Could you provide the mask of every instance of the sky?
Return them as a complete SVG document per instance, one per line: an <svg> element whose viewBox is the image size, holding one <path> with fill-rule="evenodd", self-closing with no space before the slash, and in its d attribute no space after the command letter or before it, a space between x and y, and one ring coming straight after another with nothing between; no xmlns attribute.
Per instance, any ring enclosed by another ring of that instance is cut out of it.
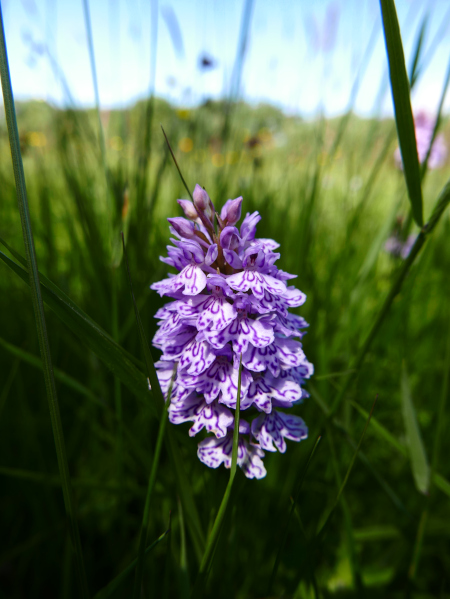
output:
<svg viewBox="0 0 450 599"><path fill-rule="evenodd" d="M307 118L322 113L329 117L341 114L351 107L362 116L393 114L387 75L387 62L378 0L175 0L1 0L13 88L16 99L41 99L59 106L70 104L86 107L96 105L84 6L86 2L89 10L100 108L127 107L152 92L178 106L191 107L207 100L236 95L253 104L264 102L274 104L288 114L297 114ZM446 0L396 0L407 66L423 20L427 17L423 56L424 69L412 96L413 109L434 112L438 105L450 57L450 3ZM243 56L241 78L236 77L238 56ZM203 56L212 63L207 69L199 66ZM450 110L450 93L445 104L446 112ZM242 37L247 41L242 53Z"/></svg>

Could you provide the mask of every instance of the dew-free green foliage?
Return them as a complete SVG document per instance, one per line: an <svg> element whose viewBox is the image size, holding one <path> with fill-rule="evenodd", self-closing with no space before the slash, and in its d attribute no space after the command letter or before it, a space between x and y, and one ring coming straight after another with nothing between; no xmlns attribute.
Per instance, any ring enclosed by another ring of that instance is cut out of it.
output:
<svg viewBox="0 0 450 599"><path fill-rule="evenodd" d="M229 198L244 195L244 211L259 210L263 218L257 233L281 242L281 269L299 274L296 285L309 296L300 313L311 323L303 345L316 370L308 388L312 396L294 410L310 425L310 438L280 454L266 455L267 478L249 482L238 468L213 554L211 570L200 586L207 597L360 597L447 596L450 588L450 482L448 422L450 255L449 164L422 177L424 224L430 221L409 263L385 253L383 245L402 217L403 236L419 231L408 217L411 208L404 177L394 166L395 128L394 120L362 120L350 113L339 119L306 121L284 115L273 107L209 102L193 110L179 110L155 98L126 110L100 113L106 146L105 162L99 142L99 125L96 111L58 110L38 101L15 106L53 367L89 589L92 595L102 590L112 597L131 597L149 477L158 446L161 453L147 509L148 530L141 548L151 547L143 560L142 597L189 597L195 584L229 479L229 471L208 469L196 458L196 441L187 435L188 426L166 426L163 444L157 444L162 408L148 388L145 356L120 247L123 230L139 319L149 342L156 329L153 315L164 302L148 286L166 275L167 267L158 260L170 238L166 218L180 214L176 198L188 198L159 127L162 123L189 189L197 182L205 187L218 208ZM27 268L5 122L0 120L0 541L0 598L80 596L64 506L28 282ZM356 451L376 394L379 398L362 444ZM449 143L450 131L445 119L438 125ZM413 82L420 87L423 69L418 68ZM308 463L319 432L324 435Z"/></svg>

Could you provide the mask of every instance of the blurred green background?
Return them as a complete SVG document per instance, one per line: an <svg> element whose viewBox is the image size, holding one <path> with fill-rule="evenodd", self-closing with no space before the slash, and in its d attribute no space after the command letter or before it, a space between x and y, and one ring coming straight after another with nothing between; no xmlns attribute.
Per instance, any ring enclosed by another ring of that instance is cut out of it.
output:
<svg viewBox="0 0 450 599"><path fill-rule="evenodd" d="M311 397L295 410L309 425L310 438L298 445L290 443L286 454L266 455L267 478L249 482L239 471L207 588L210 597L450 597L450 485L448 415L439 408L448 393L450 361L450 219L447 211L414 263L336 417L327 426L304 481L273 586L269 591L269 577L286 528L290 507L323 415L328 411L404 262L384 250L385 241L395 232L404 237L418 231L411 221L404 177L392 158L397 144L394 119L360 118L350 110L341 117L304 120L266 104L251 106L243 101L209 100L187 109L153 97L125 109L100 111L52 106L42 101L17 102L16 109L39 269L138 361L143 359L122 254L120 232L125 233L134 291L149 341L157 328L153 315L164 302L148 286L166 275L167 267L158 260L170 238L166 218L181 214L175 199L187 197L161 133L163 126L191 191L197 182L205 187L218 209L227 199L244 195L243 212L258 210L262 216L257 235L281 242L280 269L299 274L294 284L307 294L307 302L299 311L310 324L303 347L316 372L307 387ZM63 504L29 287L2 262L0 266L0 598L79 597ZM114 375L92 349L82 330L70 330L51 309L45 311L89 586L94 595L135 558L147 484L159 425L153 410ZM164 446L151 505L150 542L166 531L171 514L171 531L146 558L142 597L185 597L200 565L188 522L192 515L180 503L177 476ZM205 537L212 526L229 477L226 469L209 470L196 458L196 442L187 435L188 426L170 426L179 450ZM5 120L0 120L0 236L14 251L24 254ZM311 552L311 541L335 500L376 395L379 400L355 465L323 542ZM449 159L442 168L427 172L423 182L425 220L449 175ZM418 481L418 451L425 455L426 489ZM131 597L132 577L113 596ZM419 436L412 439L407 417L418 422ZM450 144L450 128L444 117L440 131ZM444 434L435 446L439 422ZM99 124L105 140L103 153Z"/></svg>

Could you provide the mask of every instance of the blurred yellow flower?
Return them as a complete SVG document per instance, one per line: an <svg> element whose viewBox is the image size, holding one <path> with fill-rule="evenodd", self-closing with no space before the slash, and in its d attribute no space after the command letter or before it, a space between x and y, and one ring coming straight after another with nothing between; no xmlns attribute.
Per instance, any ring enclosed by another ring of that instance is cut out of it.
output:
<svg viewBox="0 0 450 599"><path fill-rule="evenodd" d="M44 133L40 132L30 132L28 137L29 145L33 146L34 147L44 147L47 143L46 137Z"/></svg>
<svg viewBox="0 0 450 599"><path fill-rule="evenodd" d="M180 139L178 144L180 151L187 153L191 152L193 148L193 142L191 138L186 137Z"/></svg>
<svg viewBox="0 0 450 599"><path fill-rule="evenodd" d="M180 119L185 120L187 120L188 119L190 115L190 111L187 109L181 109L177 110L177 115Z"/></svg>

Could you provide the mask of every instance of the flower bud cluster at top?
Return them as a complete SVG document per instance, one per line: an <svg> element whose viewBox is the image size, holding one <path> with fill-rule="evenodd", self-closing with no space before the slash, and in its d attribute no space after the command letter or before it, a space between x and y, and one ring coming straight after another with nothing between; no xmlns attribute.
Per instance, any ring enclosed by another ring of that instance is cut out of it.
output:
<svg viewBox="0 0 450 599"><path fill-rule="evenodd" d="M256 227L261 218L258 212L247 213L239 229L235 226L241 218L242 197L226 201L219 215L205 190L196 184L192 201L177 200L186 217L169 218L173 246L167 246L169 256L160 258L179 272L150 286L162 296L166 295L175 299L156 312L159 327L152 343L163 352L156 366L161 387L167 401L174 370L175 376L170 397L169 418L172 423L193 422L189 432L192 437L203 429L214 435L205 437L198 445L198 458L207 465L216 469L221 463L230 468L240 359L242 354L238 464L248 478L262 478L267 474L262 460L265 451L286 451L286 439L299 441L307 437L307 428L301 418L279 410L291 408L309 395L301 386L313 372L313 365L306 360L300 340L307 324L303 318L287 311L303 304L307 296L286 282L295 277L274 266L281 254L274 252L279 246L273 239L256 239ZM252 419L251 423L245 419L248 414Z"/></svg>

